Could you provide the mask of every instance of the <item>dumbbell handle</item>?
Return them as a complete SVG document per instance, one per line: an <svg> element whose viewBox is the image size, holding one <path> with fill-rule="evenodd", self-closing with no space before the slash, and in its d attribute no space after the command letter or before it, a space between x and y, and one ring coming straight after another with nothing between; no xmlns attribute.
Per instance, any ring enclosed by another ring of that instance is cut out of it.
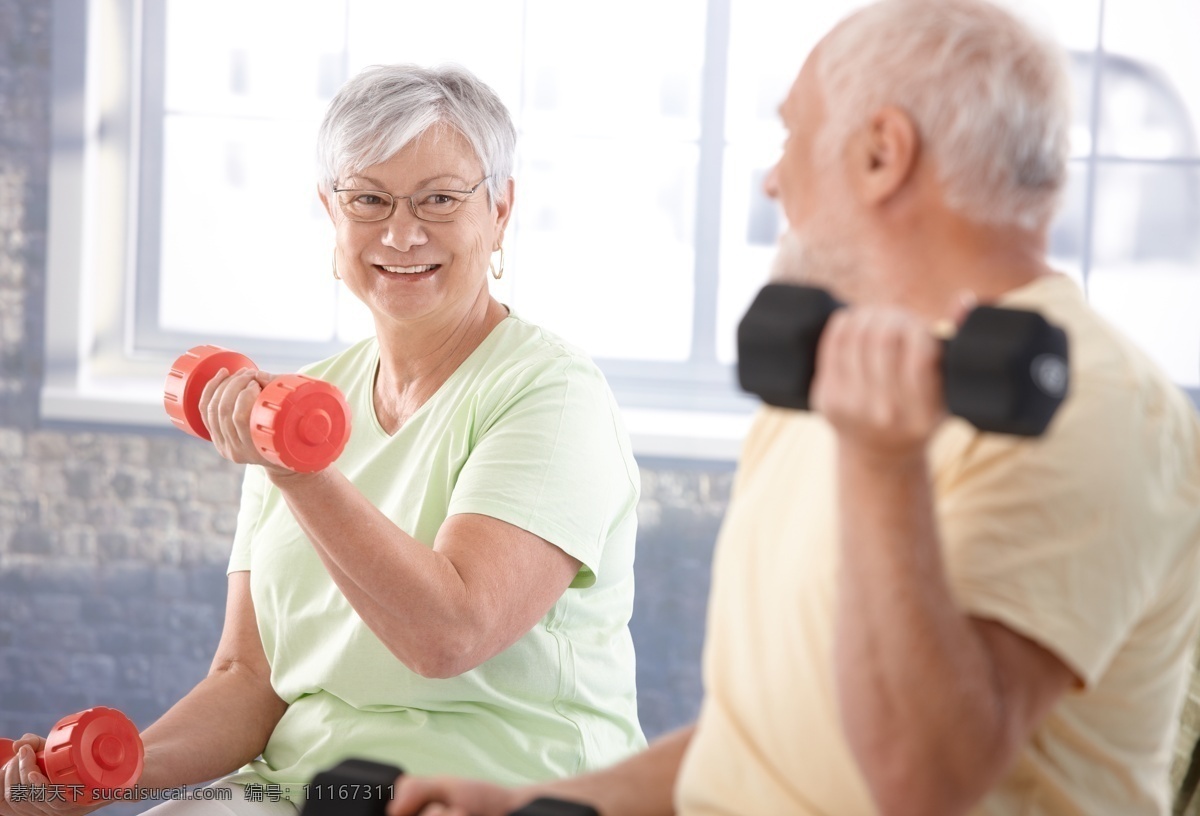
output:
<svg viewBox="0 0 1200 816"><path fill-rule="evenodd" d="M597 810L591 806L582 803L544 797L536 800L512 813L508 816L599 816Z"/></svg>
<svg viewBox="0 0 1200 816"><path fill-rule="evenodd" d="M954 337L943 341L942 366L946 410L967 420L982 430L1029 436L1042 434L1065 396L1068 383L1067 334L1035 312L982 306L973 309ZM784 284L769 284L760 291L738 328L740 386L774 406L807 410L819 339L830 315L844 305L822 289Z"/></svg>

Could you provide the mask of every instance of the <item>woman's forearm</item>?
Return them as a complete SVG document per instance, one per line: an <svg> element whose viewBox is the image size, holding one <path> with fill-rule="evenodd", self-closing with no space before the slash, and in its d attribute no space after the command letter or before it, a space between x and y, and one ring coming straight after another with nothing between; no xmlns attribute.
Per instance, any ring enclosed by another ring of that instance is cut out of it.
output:
<svg viewBox="0 0 1200 816"><path fill-rule="evenodd" d="M211 673L142 734L145 750L144 770L137 786L145 790L162 789L204 782L232 772L260 755L287 706L274 692L267 678L237 663L214 667Z"/></svg>

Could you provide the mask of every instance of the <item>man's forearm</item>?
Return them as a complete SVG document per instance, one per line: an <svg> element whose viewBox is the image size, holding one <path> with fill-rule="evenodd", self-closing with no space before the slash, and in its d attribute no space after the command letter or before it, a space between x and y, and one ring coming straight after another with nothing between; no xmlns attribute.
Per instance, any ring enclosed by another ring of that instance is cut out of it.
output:
<svg viewBox="0 0 1200 816"><path fill-rule="evenodd" d="M839 451L838 481L841 546L835 649L841 716L849 743L884 812L955 813L965 809L995 777L998 760L1005 755L1002 700L988 653L968 618L953 600L944 572L924 455L898 461L871 459L843 446Z"/></svg>
<svg viewBox="0 0 1200 816"><path fill-rule="evenodd" d="M674 813L673 798L675 784L683 758L694 732L694 725L670 733L658 739L643 752L605 770L536 787L536 792L530 791L529 800L542 796L558 797L592 805L604 816L670 816Z"/></svg>

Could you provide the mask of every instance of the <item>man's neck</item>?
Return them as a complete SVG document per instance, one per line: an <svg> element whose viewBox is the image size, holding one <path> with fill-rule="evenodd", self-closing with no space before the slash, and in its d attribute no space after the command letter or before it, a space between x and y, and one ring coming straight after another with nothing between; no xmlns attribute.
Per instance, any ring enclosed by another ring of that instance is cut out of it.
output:
<svg viewBox="0 0 1200 816"><path fill-rule="evenodd" d="M1045 261L1045 237L1037 231L1014 227L983 225L955 217L934 219L918 229L896 234L894 239L879 247L878 263L888 270L878 278L876 291L867 296L873 300L890 302L908 308L932 321L955 317L962 296L968 294L981 304L994 302L1007 293L1053 272Z"/></svg>

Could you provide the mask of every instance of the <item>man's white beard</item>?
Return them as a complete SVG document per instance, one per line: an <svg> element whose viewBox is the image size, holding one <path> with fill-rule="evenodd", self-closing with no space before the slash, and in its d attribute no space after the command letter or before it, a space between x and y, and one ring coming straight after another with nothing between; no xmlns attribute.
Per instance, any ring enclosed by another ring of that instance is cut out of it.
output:
<svg viewBox="0 0 1200 816"><path fill-rule="evenodd" d="M806 283L805 275L806 259L806 250L802 241L795 232L789 229L780 236L770 272L770 282L801 284Z"/></svg>
<svg viewBox="0 0 1200 816"><path fill-rule="evenodd" d="M843 290L853 284L859 262L856 251L848 235L839 236L830 219L823 219L827 223L810 225L810 234L815 230L820 231L821 237L818 241L806 240L789 228L780 238L770 273L770 280L774 282L814 286L833 291Z"/></svg>

